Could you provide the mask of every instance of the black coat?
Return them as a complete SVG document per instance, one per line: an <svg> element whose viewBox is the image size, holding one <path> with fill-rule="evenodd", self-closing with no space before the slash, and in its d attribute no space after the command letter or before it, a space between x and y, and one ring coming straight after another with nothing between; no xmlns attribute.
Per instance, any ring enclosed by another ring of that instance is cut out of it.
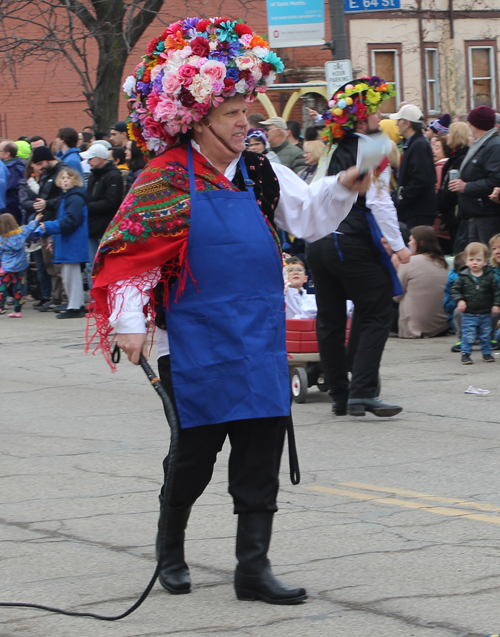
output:
<svg viewBox="0 0 500 637"><path fill-rule="evenodd" d="M88 196L88 217L89 237L101 238L116 213L122 202L123 196L123 179L121 171L110 161L97 169L92 169L88 182L87 188Z"/></svg>
<svg viewBox="0 0 500 637"><path fill-rule="evenodd" d="M437 177L431 147L421 131L416 131L409 140L408 145L404 151L398 176L398 188L397 207L399 220L404 222L416 216L424 216L433 219L437 213L437 200L435 190Z"/></svg>
<svg viewBox="0 0 500 637"><path fill-rule="evenodd" d="M468 151L468 147L463 147L454 152L449 158L443 168L440 190L438 192L438 210L441 215L442 224L448 229L459 225L459 218L457 213L458 199L458 194L448 189L449 180L449 170L459 170L464 159Z"/></svg>
<svg viewBox="0 0 500 637"><path fill-rule="evenodd" d="M465 265L460 268L458 277L452 285L451 295L456 304L461 300L465 300L467 306L466 313L473 314L490 314L492 306L500 306L500 289L495 276L492 270L488 265L484 267L483 274L478 281L474 279L468 267Z"/></svg>
<svg viewBox="0 0 500 637"><path fill-rule="evenodd" d="M58 161L48 172L41 177L40 182L40 189L38 194L38 198L44 199L46 203L45 211L43 211L44 221L56 220L57 212L59 207L60 201L61 188L55 184L57 177L62 170L70 168L63 161ZM35 218L33 214L31 218Z"/></svg>
<svg viewBox="0 0 500 637"><path fill-rule="evenodd" d="M491 138L487 140L468 163L462 169L460 177L466 183L465 192L458 195L459 211L461 218L467 219L478 217L490 217L500 215L500 204L494 203L488 198L495 187L500 187L500 139L497 132Z"/></svg>

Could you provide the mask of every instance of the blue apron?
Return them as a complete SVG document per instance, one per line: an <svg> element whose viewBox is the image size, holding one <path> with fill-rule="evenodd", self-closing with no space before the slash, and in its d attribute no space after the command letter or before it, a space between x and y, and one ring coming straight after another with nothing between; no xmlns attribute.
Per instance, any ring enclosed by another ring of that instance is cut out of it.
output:
<svg viewBox="0 0 500 637"><path fill-rule="evenodd" d="M243 158L239 163L248 191L219 190L196 192L192 147L188 143L188 162L191 202L191 213L188 243L188 261L195 283L188 277L183 295L175 302L177 283L172 290L166 320L170 346L172 381L181 429L242 419L289 416L290 412L290 391L286 344L284 289L281 261L276 244L256 201Z"/></svg>

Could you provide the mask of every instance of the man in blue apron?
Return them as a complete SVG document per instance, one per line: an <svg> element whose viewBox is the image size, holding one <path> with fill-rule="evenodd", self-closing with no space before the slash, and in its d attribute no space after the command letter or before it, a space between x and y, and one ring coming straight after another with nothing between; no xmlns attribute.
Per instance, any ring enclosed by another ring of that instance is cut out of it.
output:
<svg viewBox="0 0 500 637"><path fill-rule="evenodd" d="M399 231L396 211L389 193L390 167L386 159L379 167L369 191L360 195L347 216L334 233L308 245L307 257L314 283L318 309L316 326L321 360L334 402L333 410L336 415L364 416L367 410L381 417L394 416L402 411L401 406L384 403L378 398L380 361L392 322L392 296L401 293L397 274L380 240L384 236L402 264L408 262L410 256ZM381 132L379 126L381 115L378 105L395 94L390 85L377 77L356 79L337 90L329 104L330 110L325 117L327 124L323 133L324 137L336 146L326 173L334 176L357 161L359 136L367 136ZM348 353L344 345L346 326L346 302L349 298L355 305ZM351 371L350 383L347 372Z"/></svg>
<svg viewBox="0 0 500 637"><path fill-rule="evenodd" d="M184 557L184 537L192 505L210 482L216 457L228 436L230 441L229 488L238 517L235 588L239 600L261 600L273 604L294 604L306 600L306 589L285 587L273 574L267 557L279 483L278 477L285 432L290 421L290 391L285 338L285 312L282 264L273 223L277 220L288 231L312 240L334 230L349 210L359 190L368 187L369 177L360 180L356 167L310 187L285 166L275 172L265 157L245 150L248 103L282 67L281 62L247 26L219 18L208 20L189 19L170 26L149 44L144 62L124 85L130 99L130 133L139 145L155 155L134 185L102 241L95 264L92 307L105 353L110 323L118 333L118 345L136 365L141 351L147 353L144 313L155 312L158 329L158 362L161 379L175 404L180 423L179 454L171 498L162 509L163 519L156 546L161 559L160 584L173 595L191 592L190 573Z"/></svg>

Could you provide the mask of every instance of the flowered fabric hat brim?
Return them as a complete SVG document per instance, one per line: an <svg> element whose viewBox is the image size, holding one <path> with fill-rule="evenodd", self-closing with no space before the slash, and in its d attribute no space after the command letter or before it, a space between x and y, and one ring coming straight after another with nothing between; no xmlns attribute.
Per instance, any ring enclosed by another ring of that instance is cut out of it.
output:
<svg viewBox="0 0 500 637"><path fill-rule="evenodd" d="M322 137L330 144L336 143L348 133L355 131L357 122L366 120L368 116L376 112L382 101L396 95L393 84L385 81L375 76L368 78L362 78L349 82L337 90L328 104L329 108L322 116L326 126L322 131Z"/></svg>
<svg viewBox="0 0 500 637"><path fill-rule="evenodd" d="M245 24L226 18L201 19L196 17L173 23L158 37L153 38L148 45L143 60L136 68L134 74L126 79L123 87L128 99L129 116L128 121L129 135L149 157L158 155L175 142L179 133L188 131L194 123L204 118L212 107L216 107L226 98L241 95L249 102L254 101L259 93L264 93L284 67L282 61L269 48L268 43Z"/></svg>

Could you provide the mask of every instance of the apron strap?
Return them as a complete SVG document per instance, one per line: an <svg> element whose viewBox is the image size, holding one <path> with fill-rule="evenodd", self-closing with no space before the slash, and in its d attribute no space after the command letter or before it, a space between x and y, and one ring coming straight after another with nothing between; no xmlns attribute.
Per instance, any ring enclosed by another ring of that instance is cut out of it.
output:
<svg viewBox="0 0 500 637"><path fill-rule="evenodd" d="M241 155L239 160L239 164L247 190L253 191L254 182L250 179L249 178L246 165L242 155Z"/></svg>

